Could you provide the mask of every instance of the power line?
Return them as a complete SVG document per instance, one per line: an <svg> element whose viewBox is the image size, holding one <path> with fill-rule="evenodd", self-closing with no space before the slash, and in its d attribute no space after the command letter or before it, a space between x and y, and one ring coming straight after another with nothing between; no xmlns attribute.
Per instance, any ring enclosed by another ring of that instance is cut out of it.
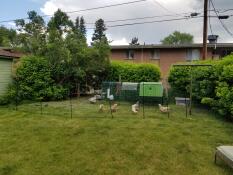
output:
<svg viewBox="0 0 233 175"><path fill-rule="evenodd" d="M211 22L210 11L211 13L211 4L209 2L208 6L209 6L208 10L209 8L209 26L211 33L212 36L213 34L213 32Z"/></svg>
<svg viewBox="0 0 233 175"><path fill-rule="evenodd" d="M133 4L148 1L146 0L137 0L133 1L122 3L115 4L102 6L96 7L85 9L73 11L66 11L65 13L69 14L74 13L84 12L89 11L103 9L107 8L120 6ZM21 18L8 20L0 21L0 23L13 22L19 19L23 19L25 20L30 18L26 17L25 18ZM40 17L49 17L54 15L43 15Z"/></svg>
<svg viewBox="0 0 233 175"><path fill-rule="evenodd" d="M145 17L131 18L111 20L104 20L106 24L107 23L113 23L118 22L133 21L145 19L150 19L166 17L176 17L173 15L159 15L157 16L149 16ZM218 18L218 16L214 15L210 15L207 17L212 18ZM183 17L186 19L190 18L194 18L196 17L191 17L190 15L188 16L180 16ZM93 23L85 23L88 25L93 25L96 23L91 22ZM180 15L185 14L189 14L187 13L180 13ZM203 15L200 16L200 14L198 17L204 17ZM228 15L229 17L233 16L233 13L232 15Z"/></svg>
<svg viewBox="0 0 233 175"><path fill-rule="evenodd" d="M157 23L168 22L175 21L188 20L196 18L202 18L200 17L195 17L191 18L185 17L180 18L166 19L162 20L148 21L143 22L127 23L123 24L111 25L105 27L110 28L121 27L128 26L139 25L146 24ZM95 29L93 28L86 28L89 29Z"/></svg>
<svg viewBox="0 0 233 175"><path fill-rule="evenodd" d="M163 9L168 12L173 14L178 15L178 14L170 10L164 6L159 2L157 0L153 0L153 2L154 2Z"/></svg>
<svg viewBox="0 0 233 175"><path fill-rule="evenodd" d="M233 37L233 33L229 30L222 20L220 19L215 7L215 6L212 0L210 0L211 3L215 13L217 15L220 22L222 26L228 34L232 37Z"/></svg>
<svg viewBox="0 0 233 175"><path fill-rule="evenodd" d="M218 9L216 10L220 13L224 13L229 11L233 11L233 9L224 9L220 10L222 9Z"/></svg>
<svg viewBox="0 0 233 175"><path fill-rule="evenodd" d="M164 15L148 16L143 17L131 18L122 19L110 20L104 20L106 24L107 23L113 23L117 22L132 21L146 19L160 18L163 17L174 17L178 15L172 15L166 14L168 15ZM183 13L178 14L180 15L190 14L192 12L187 12ZM93 22L91 23L85 23L88 24L96 24ZM189 16L184 16L187 17Z"/></svg>

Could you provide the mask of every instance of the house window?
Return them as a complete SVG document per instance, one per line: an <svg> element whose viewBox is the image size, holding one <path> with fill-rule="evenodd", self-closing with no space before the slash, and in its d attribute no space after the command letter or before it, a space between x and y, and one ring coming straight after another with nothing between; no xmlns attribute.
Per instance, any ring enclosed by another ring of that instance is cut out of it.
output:
<svg viewBox="0 0 233 175"><path fill-rule="evenodd" d="M130 60L133 59L134 59L134 50L128 50L126 53L126 58Z"/></svg>
<svg viewBox="0 0 233 175"><path fill-rule="evenodd" d="M187 55L186 60L188 61L199 60L200 58L200 50L198 49L188 49L187 51Z"/></svg>
<svg viewBox="0 0 233 175"><path fill-rule="evenodd" d="M153 50L151 52L151 59L154 60L159 60L160 58L160 51L157 49Z"/></svg>

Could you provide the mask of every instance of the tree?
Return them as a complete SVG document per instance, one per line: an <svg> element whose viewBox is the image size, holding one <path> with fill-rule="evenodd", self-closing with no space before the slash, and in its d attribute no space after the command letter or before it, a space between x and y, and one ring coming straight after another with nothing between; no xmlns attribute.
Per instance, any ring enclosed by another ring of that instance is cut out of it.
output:
<svg viewBox="0 0 233 175"><path fill-rule="evenodd" d="M106 40L106 36L105 32L107 29L106 27L103 19L98 19L100 20L97 20L95 24L95 28L94 33L92 39L93 42L97 41Z"/></svg>
<svg viewBox="0 0 233 175"><path fill-rule="evenodd" d="M80 30L83 35L86 36L86 30L85 21L83 17L81 17L80 22Z"/></svg>
<svg viewBox="0 0 233 175"><path fill-rule="evenodd" d="M64 12L59 9L54 13L54 15L51 19L48 24L48 29L49 31L54 30L58 30L60 34L61 35L70 31L74 26L73 22L70 20L68 15Z"/></svg>
<svg viewBox="0 0 233 175"><path fill-rule="evenodd" d="M20 32L21 42L27 52L36 57L31 57L31 61L37 57L43 58L47 61L46 65L47 65L50 77L54 84L47 85L49 86L54 86L55 85L63 89L71 91L75 89L76 83L85 84L94 87L99 87L106 76L109 68L109 61L110 47L107 38L105 34L106 28L103 20L98 20L96 23L96 28L92 47L88 47L86 40L86 31L85 22L83 17L76 19L75 23L72 22L67 14L59 9L50 20L47 25L45 23L42 18L33 11L28 13L29 17L29 22L22 20L17 20L16 23ZM41 64L35 64L35 66L39 65ZM38 67L39 70L42 67Z"/></svg>
<svg viewBox="0 0 233 175"><path fill-rule="evenodd" d="M20 33L17 38L19 45L23 45L22 46L23 51L35 54L36 55L42 55L44 51L45 42L46 42L45 23L42 17L39 15L34 11L29 11L28 13L28 17L29 21L27 24L24 19L20 19L15 21L16 25L18 28L18 30Z"/></svg>
<svg viewBox="0 0 233 175"><path fill-rule="evenodd" d="M86 35L86 30L85 21L83 17L83 15L80 19L80 31L85 37Z"/></svg>
<svg viewBox="0 0 233 175"><path fill-rule="evenodd" d="M10 47L15 45L16 37L17 35L15 30L13 29L9 29L3 26L0 26L0 47Z"/></svg>
<svg viewBox="0 0 233 175"><path fill-rule="evenodd" d="M139 45L138 40L137 36L136 38L135 36L133 39L132 37L131 43L128 44L132 45Z"/></svg>
<svg viewBox="0 0 233 175"><path fill-rule="evenodd" d="M184 44L188 44L193 43L193 36L190 34L186 33L182 33L178 31L174 31L173 33L166 37L162 40L161 39L162 44L175 45Z"/></svg>
<svg viewBox="0 0 233 175"><path fill-rule="evenodd" d="M84 36L82 37L86 37L86 30L85 21L83 17L79 18L78 16L75 21L75 29L74 29L76 32L81 34L82 35Z"/></svg>
<svg viewBox="0 0 233 175"><path fill-rule="evenodd" d="M75 20L75 28L76 30L80 30L80 18L78 16Z"/></svg>

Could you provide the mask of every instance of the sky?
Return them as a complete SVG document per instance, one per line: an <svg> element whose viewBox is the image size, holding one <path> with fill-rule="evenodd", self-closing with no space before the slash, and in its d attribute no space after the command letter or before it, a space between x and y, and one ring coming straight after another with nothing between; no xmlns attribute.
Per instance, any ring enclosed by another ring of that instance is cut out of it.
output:
<svg viewBox="0 0 233 175"><path fill-rule="evenodd" d="M146 19L134 21L126 21L114 23L110 22L106 23L107 26L129 23L140 22L147 22L161 20L167 20L185 17L192 12L203 12L203 4L204 0L148 0L146 1L133 4L96 10L88 11L80 13L76 13L68 14L73 21L78 16L84 16L87 23L94 23L97 19L102 18L106 21L124 19L145 17L152 16L161 16L156 18ZM138 37L140 44L159 44L162 39L171 33L176 30L192 34L196 43L202 42L203 18L196 18L194 19L189 19L178 21L168 21L161 23L154 23L141 25L137 25L118 27L113 28L109 26L106 33L112 45L125 45L129 43L133 37ZM59 8L64 11L72 11L108 5L128 2L134 0L9 0L1 2L0 11L0 21L8 20L27 17L27 11L34 10L41 15L51 15ZM233 42L233 37L224 30L217 18L211 18L210 22L212 27L213 33L219 35L219 42ZM233 0L211 0L214 2L216 9L233 9ZM229 30L233 33L233 16L228 19L223 21ZM87 33L88 42L90 42L93 33L93 29L89 29ZM0 23L10 28L14 28L14 22ZM221 14L233 15L233 10ZM93 28L94 24L87 24L87 28ZM214 16L215 15L212 11L210 15ZM44 20L49 21L48 16ZM208 34L211 34L210 29ZM181 14L186 13L188 14Z"/></svg>

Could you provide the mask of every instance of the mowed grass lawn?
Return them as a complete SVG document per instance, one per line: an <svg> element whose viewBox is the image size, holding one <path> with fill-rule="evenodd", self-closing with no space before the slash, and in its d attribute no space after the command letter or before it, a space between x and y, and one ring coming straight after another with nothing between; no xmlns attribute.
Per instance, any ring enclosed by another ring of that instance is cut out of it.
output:
<svg viewBox="0 0 233 175"><path fill-rule="evenodd" d="M144 120L140 115L133 115L130 110L130 104L124 103L120 103L119 110L115 115L113 120L108 112L103 113L98 113L98 104L94 105L89 104L85 98L81 100L73 100L73 108L74 112L72 120L69 114L69 101L44 103L43 108L44 115L40 115L40 108L38 104L31 104L19 106L19 111L15 111L9 108L3 107L0 108L0 175L108 175L228 175L233 174L233 171L220 161L218 165L214 165L214 156L215 148L220 145L233 145L233 125L214 115L209 111L201 109L195 110L192 118L185 119L185 111L183 107L172 106L172 112L169 119L166 114L161 114L157 107L146 107L146 117Z"/></svg>

